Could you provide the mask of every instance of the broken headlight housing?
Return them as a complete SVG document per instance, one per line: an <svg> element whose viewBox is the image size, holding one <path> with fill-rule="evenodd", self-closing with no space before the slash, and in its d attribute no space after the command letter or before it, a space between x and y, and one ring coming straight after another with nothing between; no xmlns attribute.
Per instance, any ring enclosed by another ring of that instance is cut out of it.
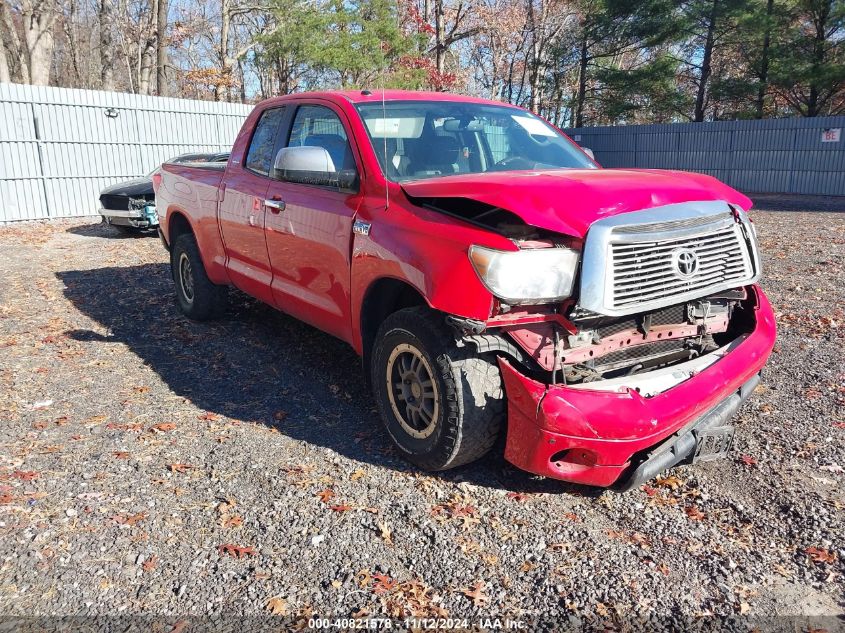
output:
<svg viewBox="0 0 845 633"><path fill-rule="evenodd" d="M474 245L469 250L469 257L482 282L493 295L512 305L545 303L564 299L571 295L580 255L578 251L562 247L538 248L513 251L502 251Z"/></svg>

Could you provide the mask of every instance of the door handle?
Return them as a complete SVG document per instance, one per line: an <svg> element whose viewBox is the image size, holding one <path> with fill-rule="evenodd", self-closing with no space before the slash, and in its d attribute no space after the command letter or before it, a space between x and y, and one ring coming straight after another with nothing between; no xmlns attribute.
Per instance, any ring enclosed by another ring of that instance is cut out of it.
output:
<svg viewBox="0 0 845 633"><path fill-rule="evenodd" d="M277 214L285 210L285 203L283 200L269 199L265 199L264 203L265 207L269 209L273 213Z"/></svg>

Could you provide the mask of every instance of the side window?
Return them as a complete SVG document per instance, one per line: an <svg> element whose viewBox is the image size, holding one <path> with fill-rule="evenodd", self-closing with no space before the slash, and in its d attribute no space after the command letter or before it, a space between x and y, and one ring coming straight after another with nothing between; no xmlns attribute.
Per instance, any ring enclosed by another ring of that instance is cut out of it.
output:
<svg viewBox="0 0 845 633"><path fill-rule="evenodd" d="M288 147L310 146L323 147L331 157L335 170L355 169L355 164L346 133L338 116L330 109L324 106L306 105L298 108L292 127Z"/></svg>
<svg viewBox="0 0 845 633"><path fill-rule="evenodd" d="M268 176L272 165L274 148L280 123L285 109L280 107L266 110L261 115L250 143L245 162L245 167L257 173Z"/></svg>

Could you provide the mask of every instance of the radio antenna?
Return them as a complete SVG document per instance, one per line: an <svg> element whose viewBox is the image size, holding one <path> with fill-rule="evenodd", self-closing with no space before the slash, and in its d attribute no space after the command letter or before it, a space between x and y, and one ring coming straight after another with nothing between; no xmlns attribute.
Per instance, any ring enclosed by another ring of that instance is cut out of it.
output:
<svg viewBox="0 0 845 633"><path fill-rule="evenodd" d="M388 169L387 164L388 160L387 151L387 126L386 113L385 96L384 79L383 74L380 76L381 84L382 119L383 141L383 173L385 177L385 210L389 209L389 181L387 177Z"/></svg>

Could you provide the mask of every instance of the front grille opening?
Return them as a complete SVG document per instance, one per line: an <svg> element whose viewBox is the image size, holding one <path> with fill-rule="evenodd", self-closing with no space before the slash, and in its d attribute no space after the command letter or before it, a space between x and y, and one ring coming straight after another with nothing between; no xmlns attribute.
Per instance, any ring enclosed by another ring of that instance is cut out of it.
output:
<svg viewBox="0 0 845 633"><path fill-rule="evenodd" d="M581 351L582 362L566 362L567 350L561 351L564 362L561 373L567 384L591 382L639 374L688 361L711 352L752 331L755 325L752 301L743 289L735 289L700 299L630 316L613 318L583 311L572 311L569 317L581 332L587 331L593 334L593 346L604 351L598 355ZM607 346L601 347L608 339L635 329L638 333L621 340L622 345L608 351ZM721 327L706 331L698 327L703 316L710 323L719 323ZM574 355L575 347L569 350L571 360Z"/></svg>

